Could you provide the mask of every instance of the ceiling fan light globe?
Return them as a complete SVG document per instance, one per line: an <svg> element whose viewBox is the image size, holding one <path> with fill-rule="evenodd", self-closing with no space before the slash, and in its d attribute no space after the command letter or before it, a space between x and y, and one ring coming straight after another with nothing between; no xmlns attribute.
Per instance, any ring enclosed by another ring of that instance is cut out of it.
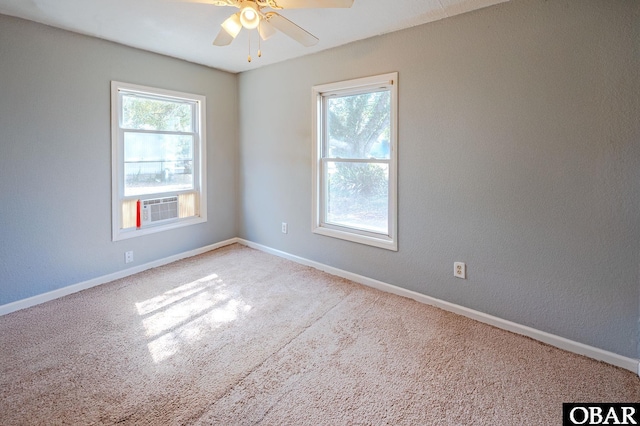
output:
<svg viewBox="0 0 640 426"><path fill-rule="evenodd" d="M242 24L240 20L239 14L235 14L231 16L221 24L222 28L230 35L234 38L236 37L242 28Z"/></svg>
<svg viewBox="0 0 640 426"><path fill-rule="evenodd" d="M258 27L260 21L260 17L255 3L249 2L245 2L241 10L240 15L240 20L243 26L248 29L253 29Z"/></svg>

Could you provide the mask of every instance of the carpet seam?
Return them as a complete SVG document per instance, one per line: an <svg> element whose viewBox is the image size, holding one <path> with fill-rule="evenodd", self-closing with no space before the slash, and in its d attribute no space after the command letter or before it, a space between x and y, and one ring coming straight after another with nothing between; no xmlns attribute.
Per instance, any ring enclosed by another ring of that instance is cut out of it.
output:
<svg viewBox="0 0 640 426"><path fill-rule="evenodd" d="M261 362L249 370L245 375L241 377L234 383L227 388L221 397L217 399L204 410L196 417L192 417L191 420L196 421L200 421L205 414L222 399L226 396L242 382L276 355L282 351L310 328L320 322L324 317L335 309L340 305L345 302L345 298L341 298L336 304L332 306L320 316L320 317L304 328L274 352L273 352ZM257 424L263 420L264 416L263 417L254 424ZM350 291L347 296L351 294L354 291ZM273 404L270 408L273 408Z"/></svg>
<svg viewBox="0 0 640 426"><path fill-rule="evenodd" d="M280 349L268 358L270 358L275 355L284 349L305 332L310 328L315 325L319 323L328 313L336 309L340 305L345 302L345 297L328 310L319 318L312 324L305 328L297 335L288 342ZM270 405L268 410L262 415L260 419L253 423L254 425L258 425L262 423L264 419L272 410L278 402L281 400L293 390L289 390L289 391L281 395L274 403ZM370 312L374 307L377 302L381 297L379 294L363 314ZM303 378L301 377L294 382L297 383Z"/></svg>

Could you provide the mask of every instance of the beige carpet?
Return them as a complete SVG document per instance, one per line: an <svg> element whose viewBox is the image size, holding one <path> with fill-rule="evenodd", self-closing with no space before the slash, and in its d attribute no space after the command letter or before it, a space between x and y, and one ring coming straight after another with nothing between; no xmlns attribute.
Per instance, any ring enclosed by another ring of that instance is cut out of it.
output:
<svg viewBox="0 0 640 426"><path fill-rule="evenodd" d="M384 293L239 245L233 245L65 297L48 303L0 317L0 425L72 424L327 425L361 424L556 425L562 424L562 402L640 402L640 379L631 372L573 354L408 299Z"/></svg>

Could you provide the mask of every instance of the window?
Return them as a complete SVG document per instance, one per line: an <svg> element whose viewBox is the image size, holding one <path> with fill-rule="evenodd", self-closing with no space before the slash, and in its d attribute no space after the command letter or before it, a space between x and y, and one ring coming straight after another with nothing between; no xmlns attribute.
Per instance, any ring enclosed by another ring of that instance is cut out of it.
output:
<svg viewBox="0 0 640 426"><path fill-rule="evenodd" d="M314 111L313 192L313 232L320 234L397 251L397 204L396 187L397 165L397 72L382 75L323 85L313 86Z"/></svg>
<svg viewBox="0 0 640 426"><path fill-rule="evenodd" d="M206 221L205 97L112 81L112 234L115 241Z"/></svg>

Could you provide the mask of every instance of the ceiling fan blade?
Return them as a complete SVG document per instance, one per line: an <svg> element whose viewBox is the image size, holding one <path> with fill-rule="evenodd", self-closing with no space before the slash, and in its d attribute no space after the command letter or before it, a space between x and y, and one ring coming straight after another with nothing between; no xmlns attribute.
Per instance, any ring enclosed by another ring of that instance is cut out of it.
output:
<svg viewBox="0 0 640 426"><path fill-rule="evenodd" d="M260 23L258 28L260 36L262 40L266 40L268 39L276 33L276 29L265 19L261 19Z"/></svg>
<svg viewBox="0 0 640 426"><path fill-rule="evenodd" d="M318 43L319 39L297 25L289 20L274 12L270 12L266 14L266 19L273 27L305 46L308 47L312 46Z"/></svg>
<svg viewBox="0 0 640 426"><path fill-rule="evenodd" d="M216 38L213 42L213 45L218 46L226 46L230 44L234 39L234 37L230 34L223 28L221 28Z"/></svg>
<svg viewBox="0 0 640 426"><path fill-rule="evenodd" d="M309 8L350 8L353 4L354 0L275 0L277 6L284 9Z"/></svg>

